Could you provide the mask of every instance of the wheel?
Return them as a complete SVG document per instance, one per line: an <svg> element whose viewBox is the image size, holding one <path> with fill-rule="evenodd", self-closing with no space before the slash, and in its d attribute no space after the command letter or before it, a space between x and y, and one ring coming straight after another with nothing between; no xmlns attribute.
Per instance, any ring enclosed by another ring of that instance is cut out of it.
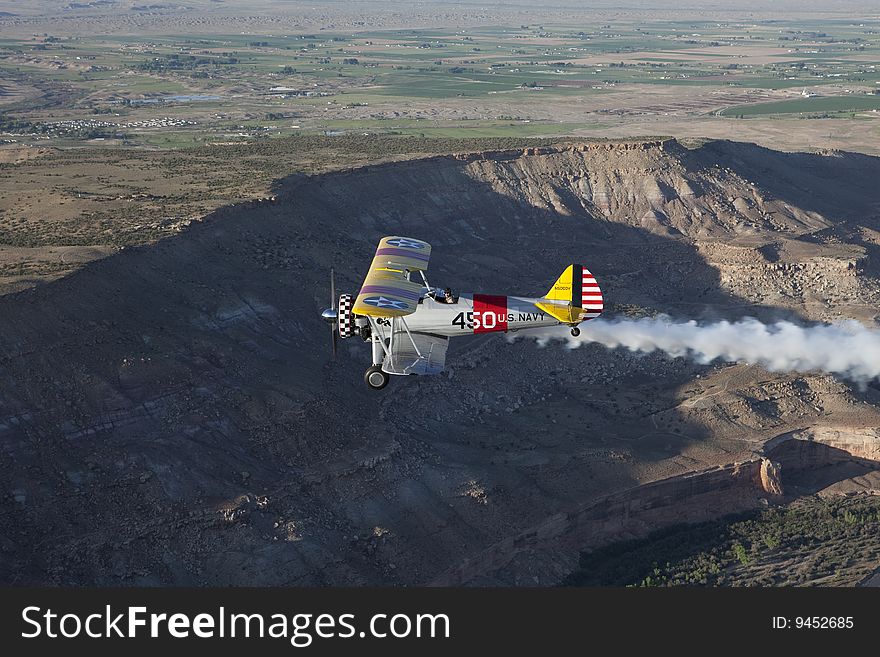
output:
<svg viewBox="0 0 880 657"><path fill-rule="evenodd" d="M374 365L366 370L364 377L366 383L371 389L379 390L385 387L389 381L389 375L383 371L379 365Z"/></svg>
<svg viewBox="0 0 880 657"><path fill-rule="evenodd" d="M580 334L580 329L576 326L571 328L570 332L573 337L578 337Z"/></svg>

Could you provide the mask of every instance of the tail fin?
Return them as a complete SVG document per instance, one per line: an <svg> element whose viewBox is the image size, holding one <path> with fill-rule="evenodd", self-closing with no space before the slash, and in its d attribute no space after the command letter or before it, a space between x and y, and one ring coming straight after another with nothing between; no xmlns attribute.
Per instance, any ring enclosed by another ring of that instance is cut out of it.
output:
<svg viewBox="0 0 880 657"><path fill-rule="evenodd" d="M540 308L563 323L574 324L600 316L603 309L603 297L598 284L587 268L579 264L572 264L567 267L541 301L535 304Z"/></svg>

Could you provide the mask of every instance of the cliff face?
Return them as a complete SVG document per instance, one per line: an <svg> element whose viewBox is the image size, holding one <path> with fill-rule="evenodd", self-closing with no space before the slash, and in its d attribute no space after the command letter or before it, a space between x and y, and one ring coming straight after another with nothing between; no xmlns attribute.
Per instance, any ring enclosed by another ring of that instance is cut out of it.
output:
<svg viewBox="0 0 880 657"><path fill-rule="evenodd" d="M846 456L842 458L855 458L880 462L880 430L872 427L819 426L785 433L765 443L762 452L772 458L774 454L787 449L796 455L796 459L789 466L810 467L810 458L828 462L836 452Z"/></svg>
<svg viewBox="0 0 880 657"><path fill-rule="evenodd" d="M677 476L639 486L593 500L553 516L517 535L508 538L441 574L433 583L444 586L478 585L555 585L576 568L580 552L593 550L615 542L643 537L655 530L675 524L700 522L751 509L768 502L783 503L786 486L801 493L811 493L824 487L819 482L839 485L840 480L868 475L875 486L869 493L880 494L880 434L873 428L815 427L781 435L768 441L762 450L766 456L757 455L750 460Z"/></svg>
<svg viewBox="0 0 880 657"><path fill-rule="evenodd" d="M565 216L576 216L585 212L593 216L640 228L662 235L681 235L696 238L743 236L768 231L779 231L794 235L828 227L828 222L820 215L771 197L753 181L728 166L687 150L673 140L662 142L648 142L624 144L590 144L562 149L538 149L515 158L493 157L471 161L468 172L490 186L494 192L522 203Z"/></svg>
<svg viewBox="0 0 880 657"><path fill-rule="evenodd" d="M753 508L773 494L761 487L761 460L757 459L670 478L593 500L567 512L554 515L538 525L499 543L443 573L431 583L442 586L485 585L549 586L557 584L576 568L580 552L597 548L618 541L641 537L663 527L684 522L700 522Z"/></svg>
<svg viewBox="0 0 880 657"><path fill-rule="evenodd" d="M155 246L127 249L52 284L0 299L0 563L1 581L34 584L417 584L429 582L504 540L639 484L751 458L767 439L806 426L878 426L877 389L858 390L824 375L774 375L746 366L712 367L591 347L575 351L508 342L495 336L453 343L445 376L393 382L385 394L370 393L360 381L368 357L363 345L344 341L336 365L330 365L327 327L318 317L328 301L328 271L334 265L340 292L357 290L378 238L394 232L424 238L435 246L429 276L432 284L490 293L541 294L569 262L585 262L597 276L614 311L643 306L681 317L760 315L815 319L841 312L867 318L878 304L871 261L880 164L866 156L786 154L724 142L690 150L673 141L575 146L505 153L469 154L369 167L320 177L279 179L274 200L225 207ZM846 289L822 301L807 294L812 268ZM832 170L846 173L832 188L818 182ZM751 253L763 259L760 271L745 269ZM708 486L713 505L722 508L725 497ZM762 293L759 303L737 290Z"/></svg>

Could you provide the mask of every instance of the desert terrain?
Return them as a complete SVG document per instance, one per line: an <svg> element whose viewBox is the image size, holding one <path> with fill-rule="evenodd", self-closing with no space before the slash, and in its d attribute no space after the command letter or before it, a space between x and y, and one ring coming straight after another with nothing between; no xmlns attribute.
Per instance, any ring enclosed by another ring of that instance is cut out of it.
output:
<svg viewBox="0 0 880 657"><path fill-rule="evenodd" d="M0 140L0 582L19 585L515 585L597 584L851 585L869 581L878 564L880 386L816 372L770 372L749 363L708 363L591 345L577 350L491 335L454 341L443 376L396 380L380 394L362 385L368 349L348 339L332 361L321 310L328 305L330 267L342 292L356 292L380 236L400 233L432 243L431 281L466 291L539 296L569 261L586 263L602 285L609 317L667 316L702 321L751 317L808 324L851 319L876 327L880 300L880 129L877 94L880 18L873 7L808 7L780 21L757 4L733 11L710 5L697 19L669 10L452 4L326 3L319 9L270 2L143 5L109 0L48 12L48 3L0 2ZM654 574L651 562L622 573L612 556L624 544L637 565L671 542L698 531L694 554L669 553L669 569Z"/></svg>

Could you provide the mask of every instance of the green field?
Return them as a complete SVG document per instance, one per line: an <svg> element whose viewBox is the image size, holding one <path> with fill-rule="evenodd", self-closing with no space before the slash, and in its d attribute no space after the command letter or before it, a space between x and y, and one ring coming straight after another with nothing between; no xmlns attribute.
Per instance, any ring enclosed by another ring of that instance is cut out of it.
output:
<svg viewBox="0 0 880 657"><path fill-rule="evenodd" d="M821 96L806 98L800 98L791 100L734 107L723 110L719 113L724 116L750 117L767 115L788 114L827 114L861 112L880 109L880 95L866 96L847 95L845 96Z"/></svg>

